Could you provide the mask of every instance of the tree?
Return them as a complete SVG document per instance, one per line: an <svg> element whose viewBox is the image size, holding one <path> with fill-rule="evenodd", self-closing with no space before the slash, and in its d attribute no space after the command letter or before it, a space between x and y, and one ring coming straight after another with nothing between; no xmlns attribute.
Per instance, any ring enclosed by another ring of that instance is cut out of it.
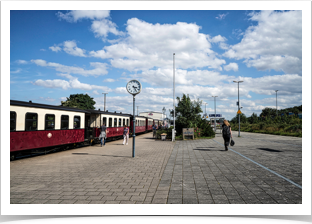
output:
<svg viewBox="0 0 312 224"><path fill-rule="evenodd" d="M67 96L67 100L65 101L61 101L61 106L72 107L82 109L94 109L96 108L92 105L95 105L96 102L87 94L71 94L69 98Z"/></svg>
<svg viewBox="0 0 312 224"><path fill-rule="evenodd" d="M254 113L249 117L248 116L247 121L251 124L258 123L258 117L256 113Z"/></svg>
<svg viewBox="0 0 312 224"><path fill-rule="evenodd" d="M245 114L243 113L241 114L240 115L240 123L246 123L247 122L247 118ZM239 116L237 113L235 117L231 119L230 123L233 124L239 123L239 119L238 116Z"/></svg>
<svg viewBox="0 0 312 224"><path fill-rule="evenodd" d="M192 101L189 97L188 95L183 94L182 98L177 97L178 103L178 104L175 109L176 111L176 127L177 135L181 134L183 128L187 128L198 127L200 123L201 119L201 115L200 114L202 111L201 106L202 102L198 100L196 101ZM171 111L172 115L173 117L173 111Z"/></svg>
<svg viewBox="0 0 312 224"><path fill-rule="evenodd" d="M276 109L274 109L266 107L267 108L263 109L261 115L260 113L260 117L267 117L276 116Z"/></svg>

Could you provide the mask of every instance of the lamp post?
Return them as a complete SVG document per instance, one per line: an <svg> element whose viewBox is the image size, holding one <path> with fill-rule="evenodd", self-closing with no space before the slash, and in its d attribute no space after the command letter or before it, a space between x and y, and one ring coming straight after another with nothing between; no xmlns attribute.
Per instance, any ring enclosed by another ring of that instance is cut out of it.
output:
<svg viewBox="0 0 312 224"><path fill-rule="evenodd" d="M239 83L244 82L242 81L234 81L232 82L238 83L238 104L237 102L238 106L238 110L240 110L239 94ZM238 137L240 137L240 113L238 113L239 121L239 130Z"/></svg>
<svg viewBox="0 0 312 224"><path fill-rule="evenodd" d="M207 112L206 114L206 107L207 103L205 103L205 114L204 115L206 121Z"/></svg>
<svg viewBox="0 0 312 224"><path fill-rule="evenodd" d="M174 109L173 117L173 121L174 127L172 131L172 141L175 141L175 53L173 53L173 111Z"/></svg>
<svg viewBox="0 0 312 224"><path fill-rule="evenodd" d="M164 106L162 110L163 114L163 125L165 125L165 116L166 110Z"/></svg>
<svg viewBox="0 0 312 224"><path fill-rule="evenodd" d="M106 111L106 94L108 93L101 93L104 94L104 111Z"/></svg>
<svg viewBox="0 0 312 224"><path fill-rule="evenodd" d="M215 112L214 125L214 129L216 133L216 97L219 97L217 96L211 96L214 97L215 108Z"/></svg>
<svg viewBox="0 0 312 224"><path fill-rule="evenodd" d="M138 115L138 110L139 106L137 106L137 117Z"/></svg>
<svg viewBox="0 0 312 224"><path fill-rule="evenodd" d="M276 94L276 116L278 116L277 103L277 91L279 90L275 90Z"/></svg>

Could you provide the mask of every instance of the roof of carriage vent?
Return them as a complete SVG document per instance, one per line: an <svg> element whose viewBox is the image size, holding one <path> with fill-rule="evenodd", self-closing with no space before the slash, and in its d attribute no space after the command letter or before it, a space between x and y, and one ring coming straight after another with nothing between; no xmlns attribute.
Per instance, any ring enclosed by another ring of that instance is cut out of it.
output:
<svg viewBox="0 0 312 224"><path fill-rule="evenodd" d="M117 113L115 112L117 111L113 112L108 112L107 110L105 111L98 110L86 109L86 111L90 112L88 113L103 114L108 114L116 116L124 116L128 117L132 116L131 114L121 113L123 112Z"/></svg>
<svg viewBox="0 0 312 224"><path fill-rule="evenodd" d="M10 101L10 105L13 106L20 106L29 107L38 108L49 109L60 110L73 111L80 112L89 113L89 111L82 109L70 107L61 106L49 105L45 104L33 103L32 101L28 102L23 101L11 100Z"/></svg>

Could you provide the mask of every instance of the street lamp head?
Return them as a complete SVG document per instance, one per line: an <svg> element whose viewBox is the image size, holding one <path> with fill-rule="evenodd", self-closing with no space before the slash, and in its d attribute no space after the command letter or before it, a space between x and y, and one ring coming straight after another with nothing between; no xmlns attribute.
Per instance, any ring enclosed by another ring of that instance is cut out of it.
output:
<svg viewBox="0 0 312 224"><path fill-rule="evenodd" d="M244 82L242 81L234 81L232 82L239 83Z"/></svg>
<svg viewBox="0 0 312 224"><path fill-rule="evenodd" d="M280 90L275 90L275 92L279 91Z"/></svg>

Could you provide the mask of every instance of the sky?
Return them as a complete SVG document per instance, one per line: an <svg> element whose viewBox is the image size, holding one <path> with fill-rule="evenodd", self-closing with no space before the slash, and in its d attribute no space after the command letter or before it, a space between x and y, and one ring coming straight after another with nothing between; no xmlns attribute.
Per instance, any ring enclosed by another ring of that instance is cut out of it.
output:
<svg viewBox="0 0 312 224"><path fill-rule="evenodd" d="M87 94L96 100L95 109L104 109L104 93L106 93L106 109L111 112L133 113L133 99L126 89L127 82L133 79L140 81L143 87L141 93L136 96L136 113L150 111L161 112L164 106L168 117L173 105L173 72L175 76L175 97L180 97L184 94L188 94L192 100L201 100L203 113L215 114L215 102L212 96L216 96L216 113L230 120L237 114L238 89L242 113L248 117L255 112L258 116L265 107L275 108L282 109L302 105L302 10L285 11L253 10L89 10L10 10L10 99L54 105L58 105L72 94ZM238 85L232 81L244 81Z"/></svg>

